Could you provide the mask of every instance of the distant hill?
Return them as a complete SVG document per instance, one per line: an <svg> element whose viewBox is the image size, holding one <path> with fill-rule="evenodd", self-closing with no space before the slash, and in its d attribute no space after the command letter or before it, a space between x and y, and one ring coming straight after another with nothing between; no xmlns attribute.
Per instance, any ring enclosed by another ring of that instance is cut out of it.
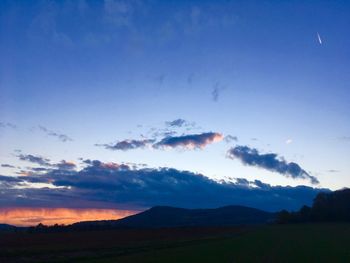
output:
<svg viewBox="0 0 350 263"><path fill-rule="evenodd" d="M0 232L11 232L16 230L18 228L16 227L11 225L5 224L0 224Z"/></svg>
<svg viewBox="0 0 350 263"><path fill-rule="evenodd" d="M71 226L74 228L106 227L125 228L152 228L169 227L200 226L227 226L253 224L263 224L274 221L276 214L252 208L241 206L229 206L213 209L189 209L161 206L157 206L135 215L129 216L125 218L117 220L93 221L75 223Z"/></svg>

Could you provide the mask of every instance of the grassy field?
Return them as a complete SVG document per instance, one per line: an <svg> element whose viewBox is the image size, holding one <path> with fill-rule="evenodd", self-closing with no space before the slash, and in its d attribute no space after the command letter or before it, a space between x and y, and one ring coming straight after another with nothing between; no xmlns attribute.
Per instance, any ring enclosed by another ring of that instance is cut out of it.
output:
<svg viewBox="0 0 350 263"><path fill-rule="evenodd" d="M0 235L0 262L119 262L123 263L152 262L258 262L350 262L350 224L301 224L299 225L276 225L256 227L208 228L188 228L149 230L122 230L87 232L27 234L23 233Z"/></svg>

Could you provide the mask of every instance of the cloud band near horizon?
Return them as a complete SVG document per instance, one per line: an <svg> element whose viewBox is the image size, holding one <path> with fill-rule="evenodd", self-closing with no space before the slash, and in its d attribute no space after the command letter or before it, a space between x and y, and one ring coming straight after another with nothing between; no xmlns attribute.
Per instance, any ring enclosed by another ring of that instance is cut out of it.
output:
<svg viewBox="0 0 350 263"><path fill-rule="evenodd" d="M283 209L296 210L302 206L310 204L318 192L328 190L301 186L294 187L286 186L272 186L257 180L250 182L246 180L228 181L216 181L201 174L169 168L152 168L134 169L125 164L107 163L96 160L83 162L87 165L81 169L66 169L57 167L39 172L32 171L25 176L0 176L0 207L26 207L108 208L115 208L127 210L142 210L157 205L164 205L191 208L200 208L217 207L227 205L243 205L271 211L275 211Z"/></svg>

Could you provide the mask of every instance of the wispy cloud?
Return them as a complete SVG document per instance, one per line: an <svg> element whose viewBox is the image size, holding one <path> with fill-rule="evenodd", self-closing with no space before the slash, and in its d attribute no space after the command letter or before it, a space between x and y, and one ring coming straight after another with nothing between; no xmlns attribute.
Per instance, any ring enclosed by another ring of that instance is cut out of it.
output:
<svg viewBox="0 0 350 263"><path fill-rule="evenodd" d="M1 167L6 168L17 168L15 166L8 164L1 164Z"/></svg>
<svg viewBox="0 0 350 263"><path fill-rule="evenodd" d="M226 86L221 84L220 82L216 82L213 87L211 94L212 98L213 101L216 102L219 100L219 97L222 91L226 89Z"/></svg>
<svg viewBox="0 0 350 263"><path fill-rule="evenodd" d="M287 139L285 142L287 145L292 143L294 141L291 139Z"/></svg>
<svg viewBox="0 0 350 263"><path fill-rule="evenodd" d="M18 127L14 124L9 122L0 122L0 128L10 128L15 129Z"/></svg>
<svg viewBox="0 0 350 263"><path fill-rule="evenodd" d="M238 137L236 136L230 135L226 135L224 138L225 142L229 143L233 141L237 142L238 141Z"/></svg>
<svg viewBox="0 0 350 263"><path fill-rule="evenodd" d="M278 157L278 155L274 153L262 154L257 150L253 148L249 148L248 146L237 146L228 150L228 157L232 159L236 159L240 160L243 164L257 167L265 169L271 171L276 172L291 178L308 179L313 184L318 184L319 182L316 177L312 176L303 169L296 163L292 162L287 162L282 158Z"/></svg>
<svg viewBox="0 0 350 263"><path fill-rule="evenodd" d="M43 126L39 126L39 129L45 133L49 136L51 136L55 137L61 141L64 142L73 141L73 139L68 136L68 135L60 133L50 130Z"/></svg>
<svg viewBox="0 0 350 263"><path fill-rule="evenodd" d="M323 43L320 35L317 31L317 38L320 45L322 45L322 43Z"/></svg>
<svg viewBox="0 0 350 263"><path fill-rule="evenodd" d="M179 118L180 119L176 119L172 121L167 121L166 124L167 126L172 127L181 127L186 124L186 120Z"/></svg>
<svg viewBox="0 0 350 263"><path fill-rule="evenodd" d="M51 162L51 160L42 156L29 154L21 154L17 156L20 160L29 162L35 164L37 164L45 167L30 167L28 168L29 170L38 172L45 171L56 168L64 170L70 170L76 168L76 164L74 162L63 160L57 163Z"/></svg>
<svg viewBox="0 0 350 263"><path fill-rule="evenodd" d="M184 119L180 118L179 118L172 121L166 121L165 123L167 127L172 128L179 128L183 127L188 128L194 128L196 127L196 123L194 122L190 122Z"/></svg>
<svg viewBox="0 0 350 263"><path fill-rule="evenodd" d="M339 170L331 169L326 172L332 173L336 173L341 172Z"/></svg>
<svg viewBox="0 0 350 263"><path fill-rule="evenodd" d="M50 159L42 157L43 156L38 156L30 154L21 154L17 156L19 157L18 158L23 161L27 161L33 163L43 166L51 166Z"/></svg>
<svg viewBox="0 0 350 263"><path fill-rule="evenodd" d="M94 144L97 146L101 146L111 150L122 150L124 151L136 149L140 148L144 148L151 145L151 144L155 142L156 141L152 139L148 139L136 140L132 139L130 140L125 140L116 142L118 143L104 144Z"/></svg>

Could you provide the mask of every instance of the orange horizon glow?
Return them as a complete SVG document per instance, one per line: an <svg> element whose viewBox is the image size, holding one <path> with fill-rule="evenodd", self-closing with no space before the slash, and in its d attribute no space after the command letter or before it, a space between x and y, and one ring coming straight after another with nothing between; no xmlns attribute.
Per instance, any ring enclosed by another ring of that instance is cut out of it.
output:
<svg viewBox="0 0 350 263"><path fill-rule="evenodd" d="M140 211L126 210L111 209L81 208L0 208L0 223L8 224L18 226L34 226L40 223L45 225L64 224L66 225L81 221L106 220L113 220L122 218L136 213Z"/></svg>

